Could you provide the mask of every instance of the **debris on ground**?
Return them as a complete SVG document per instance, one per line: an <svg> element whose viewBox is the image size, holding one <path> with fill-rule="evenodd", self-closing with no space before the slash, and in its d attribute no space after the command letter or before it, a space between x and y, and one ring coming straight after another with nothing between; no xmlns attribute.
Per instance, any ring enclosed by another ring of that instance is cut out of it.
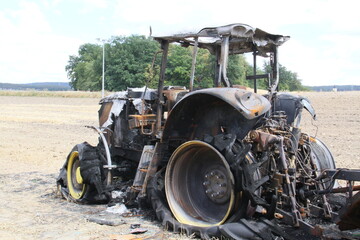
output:
<svg viewBox="0 0 360 240"><path fill-rule="evenodd" d="M116 214L123 215L121 214L126 214L130 213L130 212L124 204L116 204L116 205L109 207L105 210L106 212Z"/></svg>
<svg viewBox="0 0 360 240"><path fill-rule="evenodd" d="M123 235L115 234L110 235L110 240L163 240L168 239L167 236L165 236L164 232L160 231L152 235L147 235L140 237L137 235L131 234L127 234Z"/></svg>
<svg viewBox="0 0 360 240"><path fill-rule="evenodd" d="M99 215L97 216L92 216L87 219L90 223L91 222L97 223L101 225L116 226L121 225L126 223L122 218L118 216L108 215Z"/></svg>

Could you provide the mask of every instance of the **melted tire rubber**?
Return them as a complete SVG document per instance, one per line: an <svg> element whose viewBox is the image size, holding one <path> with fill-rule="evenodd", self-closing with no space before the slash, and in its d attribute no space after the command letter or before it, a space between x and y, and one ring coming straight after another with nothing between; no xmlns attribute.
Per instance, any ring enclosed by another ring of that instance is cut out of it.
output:
<svg viewBox="0 0 360 240"><path fill-rule="evenodd" d="M261 218L256 221L252 220L240 219L236 222L229 222L222 225L207 227L201 227L180 223L174 218L166 201L165 195L158 187L158 179L164 169L162 169L156 173L156 175L151 179L147 188L148 198L158 219L165 229L178 233L182 233L188 236L196 235L201 237L201 239L213 239L214 237L223 239L223 237L230 239L241 240L251 239L256 240L264 239L265 240L280 239L277 237L281 236L281 239L295 240L296 239L284 231L284 230L271 220Z"/></svg>
<svg viewBox="0 0 360 240"><path fill-rule="evenodd" d="M190 236L194 235L199 236L203 239L223 238L224 237L229 239L242 240L248 239L259 240L263 239L268 240L277 239L275 235L284 237L285 239L294 240L294 238L289 235L271 221L266 219L260 219L257 221L241 219L237 222L232 222L221 225L209 227L201 227L179 223L173 216L165 199L166 199L164 194L160 189L159 191L157 183L159 177L163 170L161 170L151 179L147 188L148 196L150 202L156 214L157 218L162 224L165 229L178 233L182 233Z"/></svg>
<svg viewBox="0 0 360 240"><path fill-rule="evenodd" d="M74 202L81 204L90 204L105 203L109 201L109 198L103 192L103 188L102 184L104 177L104 173L101 167L102 163L99 156L98 152L98 148L92 146L86 142L79 144L75 145L69 154L65 163L61 169L59 175L57 179L57 183L58 189L63 197L68 200ZM68 163L72 153L76 151L78 153L78 157L80 162L81 174L83 178L84 184L86 184L86 187L82 197L78 199L71 196L68 183L67 176Z"/></svg>
<svg viewBox="0 0 360 240"><path fill-rule="evenodd" d="M225 238L238 240L253 239L264 239L268 240L277 239L277 236L281 236L285 239L295 239L282 230L276 223L271 220L265 219L249 220L245 219L244 210L239 208L224 224L207 227L200 227L181 223L175 219L167 202L164 190L159 183L164 173L165 167L157 172L153 178L149 182L147 189L148 200L152 206L157 218L161 223L165 229L171 230L174 232L186 234L188 236L195 235L201 237L201 239ZM245 197L244 201L249 201L249 199ZM247 152L248 151L244 151L244 158ZM226 154L226 156L230 156L230 154ZM239 151L239 156L242 156Z"/></svg>
<svg viewBox="0 0 360 240"><path fill-rule="evenodd" d="M159 176L161 175L163 170L159 170L156 174L151 180L147 188L149 200L156 214L157 218L162 224L164 227L178 233L184 233L188 236L195 234L195 235L199 236L203 239L209 239L212 237L218 237L222 235L220 231L219 226L209 227L200 227L179 223L173 216L166 201L166 198L164 193L158 189L158 184L157 186Z"/></svg>

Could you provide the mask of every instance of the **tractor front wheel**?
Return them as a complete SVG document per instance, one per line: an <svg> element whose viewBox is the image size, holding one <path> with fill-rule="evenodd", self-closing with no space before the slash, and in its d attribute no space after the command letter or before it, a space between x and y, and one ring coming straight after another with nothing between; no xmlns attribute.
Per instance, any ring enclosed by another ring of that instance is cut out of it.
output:
<svg viewBox="0 0 360 240"><path fill-rule="evenodd" d="M83 181L83 179L81 175L80 166L79 156L79 152L75 150L73 150L70 154L67 166L67 181L68 185L69 193L72 198L76 200L81 199L84 195L88 187Z"/></svg>
<svg viewBox="0 0 360 240"><path fill-rule="evenodd" d="M102 167L105 163L101 162L97 147L94 147L85 142L74 146L74 147L69 154L63 167L60 171L57 181L58 188L62 196L67 199L79 203L100 203L109 201L109 196L103 192L105 177Z"/></svg>

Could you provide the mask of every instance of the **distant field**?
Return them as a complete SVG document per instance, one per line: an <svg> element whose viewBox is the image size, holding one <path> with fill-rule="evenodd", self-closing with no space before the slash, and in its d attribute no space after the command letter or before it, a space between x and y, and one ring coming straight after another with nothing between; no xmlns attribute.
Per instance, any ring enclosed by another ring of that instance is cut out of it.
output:
<svg viewBox="0 0 360 240"><path fill-rule="evenodd" d="M101 98L101 92L96 92L76 91L40 91L32 90L34 91L16 90L0 90L0 96L21 96L26 97L50 97L71 98ZM105 93L106 96L109 93Z"/></svg>

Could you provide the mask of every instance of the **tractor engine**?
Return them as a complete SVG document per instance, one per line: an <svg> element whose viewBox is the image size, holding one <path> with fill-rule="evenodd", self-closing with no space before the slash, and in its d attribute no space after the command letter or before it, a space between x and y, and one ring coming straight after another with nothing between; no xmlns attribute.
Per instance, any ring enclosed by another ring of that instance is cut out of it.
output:
<svg viewBox="0 0 360 240"><path fill-rule="evenodd" d="M334 181L330 179L319 179L323 169L332 169L335 165L331 154L325 146L320 140L300 132L300 130L287 124L287 115L282 111L278 111L273 113L270 117L265 119L262 126L250 132L244 141L252 145L251 150L256 159L261 178L264 179L261 188L260 194L255 194L250 191L248 193L255 204L266 206L262 213L268 214L267 209L273 210L276 207L292 214L294 226L299 226L298 220L311 216L311 207L315 207L322 208L323 215L329 218L332 210L325 195L316 198L309 193L315 190L325 190L333 187Z"/></svg>

